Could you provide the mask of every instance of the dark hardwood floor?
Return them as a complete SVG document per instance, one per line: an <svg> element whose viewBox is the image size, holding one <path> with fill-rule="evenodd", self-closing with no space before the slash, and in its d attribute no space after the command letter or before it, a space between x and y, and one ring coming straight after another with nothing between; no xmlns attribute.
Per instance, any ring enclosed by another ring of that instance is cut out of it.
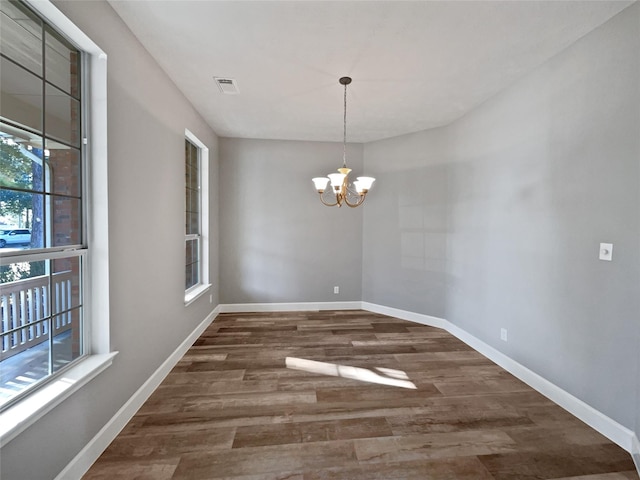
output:
<svg viewBox="0 0 640 480"><path fill-rule="evenodd" d="M88 480L113 479L355 480L428 479L606 479L611 480L638 479L631 455L445 331L363 311L222 314L214 321L84 477Z"/></svg>

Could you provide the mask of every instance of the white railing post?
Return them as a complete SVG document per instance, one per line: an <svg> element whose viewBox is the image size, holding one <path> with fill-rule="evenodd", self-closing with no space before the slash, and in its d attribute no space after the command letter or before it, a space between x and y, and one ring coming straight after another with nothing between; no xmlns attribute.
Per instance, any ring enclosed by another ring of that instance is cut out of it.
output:
<svg viewBox="0 0 640 480"><path fill-rule="evenodd" d="M63 283L66 285L66 303L65 301L66 308L70 309L72 307L72 283L70 278ZM72 321L72 315L70 310L65 314L65 325L71 325Z"/></svg>
<svg viewBox="0 0 640 480"><path fill-rule="evenodd" d="M54 336L72 327L71 314L69 310L72 306L72 273L69 271L36 277L3 284L0 294L0 333L15 331L2 337L0 344L0 359L5 359L44 341L48 335ZM54 322L51 315L56 317Z"/></svg>
<svg viewBox="0 0 640 480"><path fill-rule="evenodd" d="M11 307L10 310L11 314L10 319L10 328L15 330L18 326L16 293L15 291L11 293L10 299L10 303ZM20 335L19 331L15 331L11 336L10 348L14 348L20 343L19 341Z"/></svg>
<svg viewBox="0 0 640 480"><path fill-rule="evenodd" d="M0 306L2 314L1 332L5 332L9 330L9 303L7 294L3 294L0 298ZM3 335L2 340L1 351L4 352L9 350L9 340L8 336Z"/></svg>

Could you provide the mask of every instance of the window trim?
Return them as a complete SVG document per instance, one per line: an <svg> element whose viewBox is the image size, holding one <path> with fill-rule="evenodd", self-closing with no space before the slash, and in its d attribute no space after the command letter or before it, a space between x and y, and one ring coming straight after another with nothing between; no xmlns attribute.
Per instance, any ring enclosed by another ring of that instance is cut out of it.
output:
<svg viewBox="0 0 640 480"><path fill-rule="evenodd" d="M199 173L200 177L199 181L200 185L200 245L201 250L200 273L200 282L184 291L184 298L185 306L190 304L210 289L211 285L209 282L209 167L209 148L190 131L185 128L185 138L199 149L199 156L200 164ZM186 197L183 211L186 212ZM189 236L185 235L185 243Z"/></svg>
<svg viewBox="0 0 640 480"><path fill-rule="evenodd" d="M87 148L91 161L86 163L84 182L87 186L86 209L91 213L86 218L86 241L89 246L84 287L85 328L87 333L84 358L32 393L0 413L0 444L5 445L109 366L118 352L112 351L110 344L108 208L107 127L107 54L48 0L25 0L26 4L84 53L86 60L84 66L88 74L85 78L85 101L91 107L85 112Z"/></svg>

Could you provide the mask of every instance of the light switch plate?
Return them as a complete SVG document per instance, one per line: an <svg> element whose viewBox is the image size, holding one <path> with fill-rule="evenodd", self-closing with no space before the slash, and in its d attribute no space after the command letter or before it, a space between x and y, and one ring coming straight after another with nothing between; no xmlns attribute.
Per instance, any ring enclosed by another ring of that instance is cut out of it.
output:
<svg viewBox="0 0 640 480"><path fill-rule="evenodd" d="M611 261L612 261L612 256L613 244L609 243L600 243L599 258L600 260Z"/></svg>

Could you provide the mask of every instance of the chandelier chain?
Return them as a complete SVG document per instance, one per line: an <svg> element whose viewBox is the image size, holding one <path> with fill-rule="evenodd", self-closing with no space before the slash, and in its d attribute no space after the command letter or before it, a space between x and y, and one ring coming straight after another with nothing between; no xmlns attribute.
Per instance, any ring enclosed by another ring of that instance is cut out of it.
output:
<svg viewBox="0 0 640 480"><path fill-rule="evenodd" d="M344 87L344 106L343 129L343 168L346 167L346 131L347 125L346 127L347 109L347 85L345 82Z"/></svg>

